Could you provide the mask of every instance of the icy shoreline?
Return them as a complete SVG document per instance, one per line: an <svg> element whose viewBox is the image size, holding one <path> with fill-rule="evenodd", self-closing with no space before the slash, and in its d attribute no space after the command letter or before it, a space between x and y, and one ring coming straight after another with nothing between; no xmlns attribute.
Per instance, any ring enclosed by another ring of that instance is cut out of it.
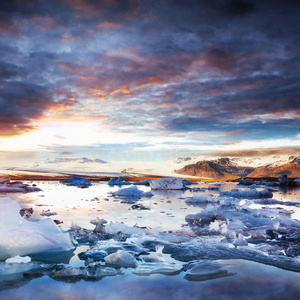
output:
<svg viewBox="0 0 300 300"><path fill-rule="evenodd" d="M63 233L50 218L37 222L30 217L22 218L19 214L20 208L16 202L6 199L1 201L9 207L1 218L0 227L3 237L0 241L1 266L0 277L0 285L9 278L17 278L19 273L47 275L56 280L68 282L99 280L103 277L121 275L130 271L133 275L146 276L153 274L174 275L181 274L187 280L197 281L236 276L225 264L220 264L219 260L238 259L256 262L295 272L300 272L299 248L300 236L300 220L293 219L291 209L297 209L300 205L298 201L279 201L272 196L277 193L278 187L268 187L264 184L252 186L237 186L225 191L221 190L224 183L217 183L202 188L192 186L182 191L174 190L152 190L152 197L146 197L150 190L146 183L138 187L132 183L126 187L103 185L92 185L87 189L82 189L82 195L91 189L98 187L112 192L102 192L107 198L97 198L90 200L98 206L119 203L124 207L131 207L143 215L145 224L155 207L150 206L159 200L171 206L175 200L190 207L189 213L185 213L185 222L181 226L181 230L167 231L159 227L126 225L126 221L107 221L102 213L98 213L99 218L91 218L90 221L94 228L87 228L77 223L78 219L74 216L74 221L68 233ZM85 247L84 251L74 254L81 266L75 266L69 261L74 259L73 251L74 245L79 249ZM65 186L64 190L79 192L76 186ZM66 237L69 233L73 238L66 243ZM20 254L23 258L13 258ZM14 259L5 262L10 256ZM11 236L11 243L6 237ZM129 213L136 214L133 209ZM66 221L61 216L61 221Z"/></svg>

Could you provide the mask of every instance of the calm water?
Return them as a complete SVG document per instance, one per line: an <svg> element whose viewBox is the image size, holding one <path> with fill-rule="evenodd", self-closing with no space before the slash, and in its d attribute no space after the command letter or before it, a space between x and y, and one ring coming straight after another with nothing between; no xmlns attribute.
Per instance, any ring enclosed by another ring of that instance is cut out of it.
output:
<svg viewBox="0 0 300 300"><path fill-rule="evenodd" d="M203 281L189 281L184 278L184 273L174 276L155 275L145 276L134 275L131 268L124 269L124 275L111 276L95 282L81 280L75 283L67 283L54 280L47 276L36 278L21 278L16 282L7 282L0 292L0 299L61 299L65 300L86 299L300 299L300 274L253 262L238 260L219 261L226 264L226 269L235 275L227 277ZM102 182L93 183L90 188L84 189L63 185L58 182L38 182L37 185L44 191L35 193L23 194L8 194L10 198L18 201L22 207L33 207L36 214L46 211L57 214L49 217L63 222L60 226L65 230L69 229L73 220L84 228L91 229L95 227L88 221L97 217L116 222L123 222L129 226L161 227L161 231L179 230L186 224L185 215L199 213L208 204L192 205L185 204L185 198L193 195L192 191L154 191L153 198L143 198L134 203L122 203L122 200L111 197L109 193L120 189L116 187L111 187ZM299 189L290 189L286 190L277 188L273 198L278 200L300 202ZM235 183L216 185L210 183L206 184L193 185L192 187L207 187L212 186L219 187L219 191L205 191L206 193L217 194L221 191L227 191L237 187ZM76 251L70 262L72 266L80 267L84 263L78 259L77 254L88 249L88 246L81 246ZM283 206L282 208L294 210L293 218L300 219L300 208ZM142 204L150 210L132 210L132 204ZM138 186L144 191L149 191L150 187Z"/></svg>

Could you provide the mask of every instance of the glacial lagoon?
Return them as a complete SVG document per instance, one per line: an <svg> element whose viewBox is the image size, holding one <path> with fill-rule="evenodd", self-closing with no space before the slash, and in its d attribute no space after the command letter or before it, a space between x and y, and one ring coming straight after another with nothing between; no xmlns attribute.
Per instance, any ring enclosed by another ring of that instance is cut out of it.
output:
<svg viewBox="0 0 300 300"><path fill-rule="evenodd" d="M17 201L21 208L33 208L33 215L29 218L52 218L62 230L69 231L76 245L74 250L60 255L32 256L29 263L0 263L0 299L154 299L231 299L300 299L300 260L299 255L300 221L300 197L299 188L288 188L276 186L257 185L251 190L262 191L269 189L273 195L271 198L248 197L251 186L240 186L235 183L201 183L192 185L186 190L152 190L153 196L121 197L112 195L122 187L110 186L105 182L93 182L91 186L83 189L53 181L35 182L42 191L24 194L12 193L0 195ZM150 187L138 185L138 189L144 192L150 191ZM236 198L233 193L234 188L240 190L240 197ZM125 253L131 254L123 260L119 257ZM95 231L95 223L103 228ZM108 256L119 253L117 259ZM157 246L161 247L162 253L157 250Z"/></svg>

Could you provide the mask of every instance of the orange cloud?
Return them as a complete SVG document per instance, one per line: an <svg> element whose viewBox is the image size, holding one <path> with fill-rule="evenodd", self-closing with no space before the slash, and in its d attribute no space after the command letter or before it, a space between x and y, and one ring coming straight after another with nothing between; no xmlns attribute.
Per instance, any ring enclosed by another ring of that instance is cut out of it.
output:
<svg viewBox="0 0 300 300"><path fill-rule="evenodd" d="M128 87L122 86L124 87L120 87L119 89L113 91L108 95L113 95L119 92L121 92L126 96L131 96L131 95L130 91Z"/></svg>

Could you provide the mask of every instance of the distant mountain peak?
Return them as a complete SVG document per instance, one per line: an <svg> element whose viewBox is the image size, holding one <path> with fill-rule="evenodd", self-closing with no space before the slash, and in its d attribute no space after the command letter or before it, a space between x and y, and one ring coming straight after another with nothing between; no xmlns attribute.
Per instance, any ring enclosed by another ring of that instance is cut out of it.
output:
<svg viewBox="0 0 300 300"><path fill-rule="evenodd" d="M275 161L266 165L255 167L257 168L246 166L239 166L234 162L240 160L237 158L221 158L214 160L204 160L196 162L197 163L187 165L180 169L175 171L176 173L184 175L194 176L206 178L221 179L225 179L243 177L277 177L281 175L286 175L293 178L300 177L300 157L291 156L287 161L287 159L283 159ZM278 159L278 156L274 156L273 159ZM250 158L247 162L251 162Z"/></svg>
<svg viewBox="0 0 300 300"><path fill-rule="evenodd" d="M208 160L199 161L194 164L187 165L180 169L174 172L180 174L200 177L219 179L230 178L237 178L246 176L255 169L251 167L246 167L238 166L231 162L230 158L218 158L220 159L208 161Z"/></svg>

